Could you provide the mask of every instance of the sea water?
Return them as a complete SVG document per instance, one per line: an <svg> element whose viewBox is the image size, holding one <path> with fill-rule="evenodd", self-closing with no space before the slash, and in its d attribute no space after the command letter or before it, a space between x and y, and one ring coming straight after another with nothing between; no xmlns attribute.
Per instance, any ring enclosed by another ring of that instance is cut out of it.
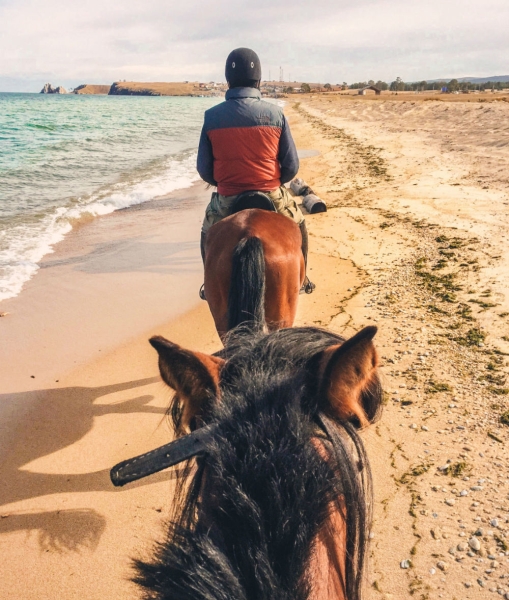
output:
<svg viewBox="0 0 509 600"><path fill-rule="evenodd" d="M38 270L38 263L74 226L83 221L156 198L180 188L189 187L198 177L196 170L196 153L204 110L220 102L220 98L53 95L0 93L0 301L18 295L24 285Z"/></svg>

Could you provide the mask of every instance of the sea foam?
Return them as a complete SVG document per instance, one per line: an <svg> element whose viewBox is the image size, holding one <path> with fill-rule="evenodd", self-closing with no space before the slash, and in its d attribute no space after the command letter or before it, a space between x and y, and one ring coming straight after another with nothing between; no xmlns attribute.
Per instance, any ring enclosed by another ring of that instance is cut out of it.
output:
<svg viewBox="0 0 509 600"><path fill-rule="evenodd" d="M17 296L25 285L38 271L40 262L44 256L54 251L54 246L64 238L72 229L78 223L122 209L149 201L177 190L189 187L199 178L195 170L196 153L179 158L168 159L161 173L149 175L145 180L142 175L135 180L115 184L85 198L78 199L72 206L58 207L37 222L15 225L0 232L0 301Z"/></svg>

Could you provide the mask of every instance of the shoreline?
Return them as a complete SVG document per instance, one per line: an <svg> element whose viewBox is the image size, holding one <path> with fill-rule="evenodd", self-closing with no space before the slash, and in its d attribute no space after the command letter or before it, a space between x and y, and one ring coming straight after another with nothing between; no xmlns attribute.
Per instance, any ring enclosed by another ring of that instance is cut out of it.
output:
<svg viewBox="0 0 509 600"><path fill-rule="evenodd" d="M191 188L199 182L194 172L195 153L187 152L188 156L178 161L173 157L164 159L164 169L157 173L146 171L144 180L134 179L107 184L99 190L84 195L87 201L69 202L61 206L53 207L37 222L14 222L0 233L6 236L2 242L10 242L15 249L9 254L9 247L1 252L9 256L12 265L6 264L6 274L11 266L12 272L2 282L0 302L0 309L3 309L5 302L17 297L23 290L28 282L37 274L43 263L68 236L97 218L152 202L165 201L168 206L174 192ZM160 193L163 188L168 191Z"/></svg>
<svg viewBox="0 0 509 600"><path fill-rule="evenodd" d="M104 98L78 97L71 101L63 101L61 96L50 99L29 95L25 98L14 96L3 101L6 114L1 122L11 119L19 126L8 129L7 149L0 161L1 180L0 195L4 201L0 211L0 311L4 313L3 300L16 296L25 282L37 272L39 261L75 227L94 218L131 206L149 201L176 190L189 187L199 179L196 170L196 148L204 110L216 103L216 99L194 99L164 98L155 104L142 98L132 102L106 102Z"/></svg>
<svg viewBox="0 0 509 600"><path fill-rule="evenodd" d="M94 358L100 352L106 352L160 323L176 317L199 303L198 294L202 269L198 241L203 210L209 195L202 185L195 184L163 197L98 217L73 229L55 248L54 252L45 256L35 277L28 281L20 295L2 302L2 310L8 314L0 319L0 329L3 343L0 347L0 379L2 383L2 399L0 407L3 446L7 437L6 414L14 415L17 410L9 395L22 391L31 392L42 387L56 387L64 374Z"/></svg>

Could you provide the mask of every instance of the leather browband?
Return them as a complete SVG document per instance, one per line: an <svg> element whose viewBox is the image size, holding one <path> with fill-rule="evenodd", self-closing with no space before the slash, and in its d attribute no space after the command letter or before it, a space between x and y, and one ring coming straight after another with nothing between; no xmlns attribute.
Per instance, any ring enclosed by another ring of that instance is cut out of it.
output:
<svg viewBox="0 0 509 600"><path fill-rule="evenodd" d="M199 428L194 432L149 452L118 463L110 470L110 477L114 486L118 487L156 473L167 468L175 465L205 451L207 442L213 436L217 429L217 424Z"/></svg>

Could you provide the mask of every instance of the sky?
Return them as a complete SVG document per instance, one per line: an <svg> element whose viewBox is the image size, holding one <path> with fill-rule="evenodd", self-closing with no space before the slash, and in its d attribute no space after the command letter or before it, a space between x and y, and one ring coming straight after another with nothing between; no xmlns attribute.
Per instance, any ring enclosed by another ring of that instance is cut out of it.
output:
<svg viewBox="0 0 509 600"><path fill-rule="evenodd" d="M0 91L39 91L45 82L72 87L84 83L110 83L122 79L134 81L224 81L224 63L229 52L236 47L252 47L260 56L264 78L279 79L279 68L283 67L285 80L328 83L354 82L380 79L389 82L399 77L406 81L469 76L509 75L509 0L299 0L79 0L0 0Z"/></svg>

